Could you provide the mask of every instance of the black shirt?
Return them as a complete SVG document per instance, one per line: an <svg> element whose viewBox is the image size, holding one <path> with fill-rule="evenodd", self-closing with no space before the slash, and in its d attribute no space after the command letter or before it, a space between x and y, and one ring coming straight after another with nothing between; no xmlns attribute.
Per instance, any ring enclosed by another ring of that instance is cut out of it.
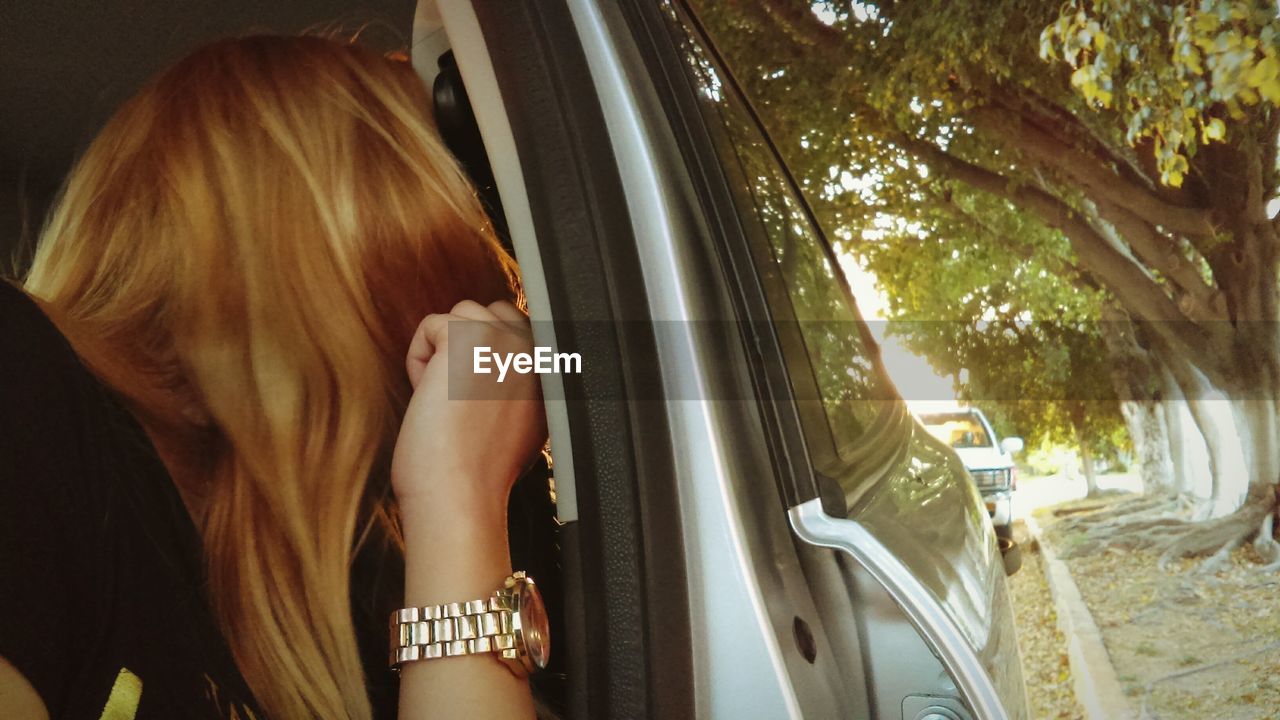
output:
<svg viewBox="0 0 1280 720"><path fill-rule="evenodd" d="M208 607L199 535L171 479L145 432L116 396L82 365L70 345L34 302L16 288L0 280L0 653L30 681L54 718L170 719L175 718L262 718ZM356 607L358 634L378 716L394 715L395 682L385 665L385 614L367 604Z"/></svg>

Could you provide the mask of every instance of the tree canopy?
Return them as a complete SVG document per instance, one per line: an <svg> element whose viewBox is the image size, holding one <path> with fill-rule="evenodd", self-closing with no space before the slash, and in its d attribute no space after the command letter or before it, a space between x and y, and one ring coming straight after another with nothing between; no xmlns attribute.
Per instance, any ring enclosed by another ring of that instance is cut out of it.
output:
<svg viewBox="0 0 1280 720"><path fill-rule="evenodd" d="M1107 359L1098 324L1105 315L1141 325L1145 354L1183 379L1188 398L1211 387L1238 399L1264 400L1265 411L1241 415L1238 432L1251 437L1254 481L1272 485L1280 474L1280 452L1273 440L1280 383L1280 337L1277 333L1277 227L1266 206L1277 193L1277 132L1280 128L1280 23L1274 3L1257 0L1070 0L1066 3L1013 0L898 1L833 3L798 0L694 2L722 54L762 116L830 236L877 275L899 320L953 320L949 323L905 325L911 343L943 369L968 368L971 393L1031 393L1036 397L1058 397L1063 386L1104 379ZM1063 409L1047 402L1040 410L1046 419Z"/></svg>
<svg viewBox="0 0 1280 720"><path fill-rule="evenodd" d="M1248 122L1254 106L1264 103L1280 106L1280 20L1274 3L1231 0L1205 0L1193 3L1154 3L1149 0L1096 0L1088 4L1078 0L1065 6L1059 17L1042 32L1039 44L1042 59L1061 59L1074 68L1069 80L1088 103L1116 112L1124 121L1125 141L1132 146L1150 144L1163 182L1175 187L1181 186L1198 146L1227 139L1228 122Z"/></svg>

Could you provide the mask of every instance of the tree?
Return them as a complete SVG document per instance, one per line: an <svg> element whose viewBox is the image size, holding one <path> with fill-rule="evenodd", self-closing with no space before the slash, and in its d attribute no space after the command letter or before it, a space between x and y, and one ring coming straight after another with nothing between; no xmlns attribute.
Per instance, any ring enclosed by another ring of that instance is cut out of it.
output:
<svg viewBox="0 0 1280 720"><path fill-rule="evenodd" d="M875 276L889 298L890 332L903 338L905 346L928 359L941 375L964 378L958 388L962 399L985 408L994 419L1036 445L1046 441L1077 446L1091 494L1096 491L1092 460L1100 454L1114 454L1124 419L1119 398L1128 396L1127 388L1113 384L1108 368L1108 354L1096 318L1104 293L1063 276L1065 250L1044 227L999 227L994 221L1018 217L993 215L983 207L991 198L962 190L946 199L941 215L925 223L887 226L871 252L852 251ZM1147 481L1157 483L1164 467L1155 467ZM1154 453L1168 453L1161 445Z"/></svg>
<svg viewBox="0 0 1280 720"><path fill-rule="evenodd" d="M1095 286L1140 339L1157 376L1169 378L1189 400L1217 391L1232 400L1231 427L1216 430L1240 438L1248 475L1217 478L1216 490L1246 496L1239 509L1225 518L1198 524L1165 523L1150 538L1173 554L1201 554L1240 542L1271 517L1280 468L1280 310L1277 305L1278 227L1266 208L1277 192L1277 133L1280 129L1280 23L1273 2L1260 0L1070 0L1066 3L987 0L853 2L849 5L801 0L698 2L704 22L770 128L822 220L846 250L872 257L893 239L921 230L948 243L960 236L1022 256L1050 255L1077 287ZM1260 552L1280 556L1268 533L1257 534ZM977 218L997 232L966 228L975 217L964 204L983 210Z"/></svg>

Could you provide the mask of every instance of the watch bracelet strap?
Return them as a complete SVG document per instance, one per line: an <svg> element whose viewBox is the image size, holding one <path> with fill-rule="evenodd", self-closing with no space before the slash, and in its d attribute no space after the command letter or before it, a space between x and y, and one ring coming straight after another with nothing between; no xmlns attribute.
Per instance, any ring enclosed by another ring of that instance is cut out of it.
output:
<svg viewBox="0 0 1280 720"><path fill-rule="evenodd" d="M498 591L488 598L466 602L405 608L393 612L390 623L391 641L390 665L394 668L411 661L494 652L505 655L516 652L516 640L513 621L513 602L509 593Z"/></svg>

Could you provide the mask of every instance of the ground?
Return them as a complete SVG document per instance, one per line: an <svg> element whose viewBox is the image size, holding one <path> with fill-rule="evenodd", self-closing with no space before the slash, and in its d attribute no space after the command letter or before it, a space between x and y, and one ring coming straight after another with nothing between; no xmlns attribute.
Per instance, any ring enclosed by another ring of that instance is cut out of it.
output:
<svg viewBox="0 0 1280 720"><path fill-rule="evenodd" d="M1080 720L1084 716L1072 690L1072 681L1064 637L1058 628L1056 615L1038 548L1028 537L1023 523L1017 522L1014 529L1015 539L1022 547L1023 566L1019 572L1008 578L1015 610L1023 668L1032 720Z"/></svg>
<svg viewBox="0 0 1280 720"><path fill-rule="evenodd" d="M1218 573L1198 574L1199 561L1178 561L1165 572L1158 568L1156 554L1145 552L1113 552L1067 560L1068 567L1099 628L1117 675L1140 719L1185 720L1213 717L1234 720L1280 720L1280 574L1260 572L1249 546L1235 551ZM1025 566L1011 581L1018 617L1032 716L1035 720L1077 717L1065 663L1065 648L1053 622L1044 614L1053 612L1037 552L1024 552ZM1036 510L1036 516L1054 547L1069 545L1072 537L1053 533L1054 510L1080 506L1079 500Z"/></svg>

